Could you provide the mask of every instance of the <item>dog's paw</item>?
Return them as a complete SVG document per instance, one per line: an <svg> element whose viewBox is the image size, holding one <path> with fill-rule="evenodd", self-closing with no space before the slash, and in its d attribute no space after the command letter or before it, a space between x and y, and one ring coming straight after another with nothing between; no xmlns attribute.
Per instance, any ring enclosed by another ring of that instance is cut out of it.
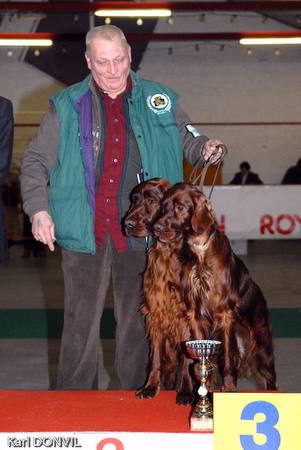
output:
<svg viewBox="0 0 301 450"><path fill-rule="evenodd" d="M222 388L222 392L237 392L237 388L234 384L230 384L228 385L223 385Z"/></svg>
<svg viewBox="0 0 301 450"><path fill-rule="evenodd" d="M176 403L181 406L191 406L193 403L195 398L193 393L192 392L186 393L182 392L178 392L176 400Z"/></svg>
<svg viewBox="0 0 301 450"><path fill-rule="evenodd" d="M159 394L160 388L161 387L156 387L148 386L150 387L145 387L137 391L136 392L136 397L139 399L150 399L154 398Z"/></svg>

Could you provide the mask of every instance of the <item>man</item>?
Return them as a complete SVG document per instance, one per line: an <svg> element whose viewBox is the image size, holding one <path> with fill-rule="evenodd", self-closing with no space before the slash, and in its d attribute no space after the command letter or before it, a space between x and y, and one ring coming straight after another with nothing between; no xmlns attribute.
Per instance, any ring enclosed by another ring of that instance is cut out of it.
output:
<svg viewBox="0 0 301 450"><path fill-rule="evenodd" d="M243 185L248 184L248 185L253 184L263 184L263 182L259 179L258 175L250 171L250 164L247 162L242 162L239 167L240 167L240 172L236 173L233 179L229 184L239 185Z"/></svg>
<svg viewBox="0 0 301 450"><path fill-rule="evenodd" d="M180 108L177 95L170 89L159 84L142 80L131 70L131 50L121 30L113 26L108 25L91 29L86 38L86 60L91 73L84 81L68 88L52 97L50 106L36 136L23 156L21 174L22 193L25 210L31 218L33 236L54 250L55 239L62 248L65 300L64 326L59 365L57 390L75 389L84 390L98 388L98 361L99 325L111 274L113 283L116 336L115 368L119 379L118 389L134 390L142 386L145 380L149 353L148 345L140 314L141 275L146 265L145 241L141 239L124 237L120 223L129 206L129 194L142 178L163 177L174 183L182 180L182 165L183 151L189 163L194 163L202 156L207 159L213 152L219 142L199 135L189 124L189 118ZM46 196L46 187L50 176L49 207Z"/></svg>
<svg viewBox="0 0 301 450"><path fill-rule="evenodd" d="M300 158L295 166L288 168L282 180L281 184L301 184L301 158Z"/></svg>
<svg viewBox="0 0 301 450"><path fill-rule="evenodd" d="M0 97L0 188L8 175L12 157L14 133L14 128L13 107L11 101L3 97ZM0 196L0 262L8 259L8 248L4 217L6 212Z"/></svg>

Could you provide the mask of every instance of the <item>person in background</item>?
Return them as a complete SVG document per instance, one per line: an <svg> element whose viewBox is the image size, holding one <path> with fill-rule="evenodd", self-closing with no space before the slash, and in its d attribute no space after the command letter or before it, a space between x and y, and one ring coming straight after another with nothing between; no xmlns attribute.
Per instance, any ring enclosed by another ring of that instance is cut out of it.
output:
<svg viewBox="0 0 301 450"><path fill-rule="evenodd" d="M295 166L288 168L282 180L281 184L301 184L301 158L300 158Z"/></svg>
<svg viewBox="0 0 301 450"><path fill-rule="evenodd" d="M239 167L241 172L237 172L232 180L229 184L236 185L254 184L259 185L263 184L263 182L259 179L258 175L250 171L250 164L247 162L242 162Z"/></svg>
<svg viewBox="0 0 301 450"><path fill-rule="evenodd" d="M215 162L219 156L213 154L220 141L201 136L191 125L189 117L180 107L177 94L169 88L158 83L141 79L131 69L131 49L122 31L115 26L106 25L90 29L86 37L86 61L91 74L80 83L69 87L51 98L49 109L35 137L23 155L20 177L24 209L31 219L33 236L53 250L55 240L62 248L62 264L65 288L64 323L58 372L57 390L98 390L99 348L100 324L107 290L112 276L116 325L115 346L115 368L119 381L115 389L134 390L143 386L146 379L149 356L149 346L140 312L142 277L146 264L146 244L144 239L125 237L122 231L122 219L130 205L130 193L140 181L156 177L168 179L172 184L183 180L183 152L189 163L203 165L211 155ZM50 177L49 206L45 190Z"/></svg>
<svg viewBox="0 0 301 450"><path fill-rule="evenodd" d="M12 101L3 97L0 97L0 187L3 184L9 172L12 157L14 134L14 122ZM0 262L8 259L9 255L7 238L6 233L4 216L7 214L1 198L0 196Z"/></svg>

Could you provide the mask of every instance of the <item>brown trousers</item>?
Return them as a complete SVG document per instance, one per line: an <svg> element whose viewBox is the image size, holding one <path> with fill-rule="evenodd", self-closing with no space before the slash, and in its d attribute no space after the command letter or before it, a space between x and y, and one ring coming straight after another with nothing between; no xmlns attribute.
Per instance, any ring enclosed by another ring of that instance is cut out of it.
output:
<svg viewBox="0 0 301 450"><path fill-rule="evenodd" d="M115 389L135 390L143 386L146 379L149 354L149 347L140 312L141 300L140 294L141 290L142 276L146 262L146 252L128 251L118 253L109 234L108 234L101 249L97 249L96 255L62 250L63 261L62 266L64 278L65 299L64 312L64 325L61 346L58 375L57 390L98 390L99 344L100 322L104 306L107 290L112 275L114 302L114 311L116 322L115 347L115 368L119 381Z"/></svg>

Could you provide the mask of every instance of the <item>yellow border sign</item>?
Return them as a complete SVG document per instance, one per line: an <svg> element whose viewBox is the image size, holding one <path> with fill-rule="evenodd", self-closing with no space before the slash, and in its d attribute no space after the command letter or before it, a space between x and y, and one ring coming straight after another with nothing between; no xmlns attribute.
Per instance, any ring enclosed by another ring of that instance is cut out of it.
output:
<svg viewBox="0 0 301 450"><path fill-rule="evenodd" d="M301 450L301 394L294 394L257 392L255 393L214 393L213 407L214 415L214 450L223 450L227 449L236 450Z"/></svg>

